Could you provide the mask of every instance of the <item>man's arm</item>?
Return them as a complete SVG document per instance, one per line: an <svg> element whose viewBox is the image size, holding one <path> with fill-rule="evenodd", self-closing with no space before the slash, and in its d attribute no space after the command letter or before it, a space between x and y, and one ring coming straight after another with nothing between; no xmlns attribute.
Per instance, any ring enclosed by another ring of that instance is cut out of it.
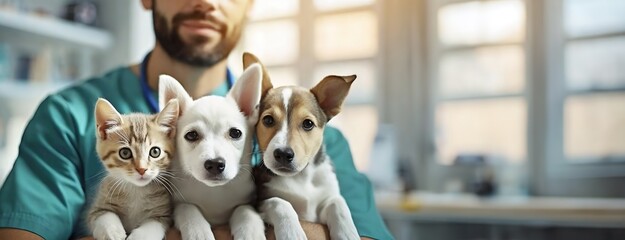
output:
<svg viewBox="0 0 625 240"><path fill-rule="evenodd" d="M78 169L80 159L75 147L76 137L74 126L74 120L64 99L58 95L52 95L41 104L29 123L24 132L19 148L19 153L14 165L0 191L0 228L22 229L24 230L3 230L1 234L26 234L25 238L34 234L47 239L66 239L70 238L85 201L83 188ZM0 235L0 239L22 239L16 238Z"/></svg>
<svg viewBox="0 0 625 240"><path fill-rule="evenodd" d="M366 176L358 172L354 164L348 142L338 129L329 126L325 128L324 137L324 144L327 152L334 164L335 170L338 180L341 193L349 208L355 225L361 237L366 237L385 240L393 238L383 222L375 204L372 185Z"/></svg>
<svg viewBox="0 0 625 240"><path fill-rule="evenodd" d="M0 239L11 239L32 240L41 240L44 239L39 236L39 235L23 230L19 229L3 228L1 229L0 230Z"/></svg>

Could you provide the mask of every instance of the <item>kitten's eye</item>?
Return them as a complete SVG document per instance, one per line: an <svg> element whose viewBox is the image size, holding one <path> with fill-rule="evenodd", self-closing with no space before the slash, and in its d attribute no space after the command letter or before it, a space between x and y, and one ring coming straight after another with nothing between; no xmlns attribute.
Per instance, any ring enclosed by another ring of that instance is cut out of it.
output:
<svg viewBox="0 0 625 240"><path fill-rule="evenodd" d="M123 160L127 160L131 158L132 158L132 152L130 148L124 147L119 150L119 154L120 158L125 159Z"/></svg>
<svg viewBox="0 0 625 240"><path fill-rule="evenodd" d="M315 126L313 121L308 119L307 119L305 120L304 120L302 124L302 128L306 131L309 131L313 129L314 127Z"/></svg>
<svg viewBox="0 0 625 240"><path fill-rule="evenodd" d="M198 135L197 131L191 131L187 133L184 136L184 138L188 141L193 142L199 140L199 133Z"/></svg>
<svg viewBox="0 0 625 240"><path fill-rule="evenodd" d="M158 158L159 157L161 153L161 149L157 147L152 147L150 150L150 157L154 158Z"/></svg>
<svg viewBox="0 0 625 240"><path fill-rule="evenodd" d="M229 136L234 139L239 139L241 137L242 133L240 130L235 128L231 128L229 131Z"/></svg>
<svg viewBox="0 0 625 240"><path fill-rule="evenodd" d="M264 117L263 116L262 122L263 120L263 124L267 127L270 127L274 125L274 118L272 116L268 115Z"/></svg>

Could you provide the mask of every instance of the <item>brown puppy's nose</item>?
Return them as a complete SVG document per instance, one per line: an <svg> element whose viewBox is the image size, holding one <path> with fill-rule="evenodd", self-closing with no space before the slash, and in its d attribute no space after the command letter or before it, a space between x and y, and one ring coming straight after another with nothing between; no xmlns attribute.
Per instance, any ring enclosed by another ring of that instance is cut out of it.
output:
<svg viewBox="0 0 625 240"><path fill-rule="evenodd" d="M219 174L223 172L225 168L225 161L223 158L219 157L214 159L209 159L205 161L204 166L207 171L212 174Z"/></svg>
<svg viewBox="0 0 625 240"><path fill-rule="evenodd" d="M294 159L294 154L293 150L289 147L285 147L287 148L279 148L274 150L273 155L274 153L274 157L279 163L286 164L290 164Z"/></svg>

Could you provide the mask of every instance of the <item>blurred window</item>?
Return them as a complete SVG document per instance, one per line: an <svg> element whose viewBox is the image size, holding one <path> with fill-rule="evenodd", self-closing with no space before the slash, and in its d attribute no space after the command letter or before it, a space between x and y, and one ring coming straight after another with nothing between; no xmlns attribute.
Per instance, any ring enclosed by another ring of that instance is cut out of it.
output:
<svg viewBox="0 0 625 240"><path fill-rule="evenodd" d="M367 167L374 137L377 130L378 112L375 106L378 70L376 62L379 54L378 12L375 7L376 0L282 0L279 4L270 0L256 0L250 16L250 23L242 35L242 39L229 60L229 66L238 74L241 70L241 54L245 51L251 52L260 58L266 66L274 86L293 85L312 87L328 75L358 75L344 104L342 112L329 123L340 128L350 143L356 166L362 170Z"/></svg>
<svg viewBox="0 0 625 240"><path fill-rule="evenodd" d="M526 80L525 38L526 24L525 2L520 0L498 0L496 1L457 1L436 5L436 44L438 48L434 49L435 64L438 68L434 75L435 95L435 138L438 162L445 165L450 165L460 158L477 156L497 161L512 163L524 163L527 157L526 137L527 127L527 109L525 96Z"/></svg>
<svg viewBox="0 0 625 240"><path fill-rule="evenodd" d="M565 38L564 59L564 70L565 82L563 144L564 157L571 162L585 162L608 161L616 159L625 160L625 17L623 13L625 9L625 0L563 0L563 24Z"/></svg>

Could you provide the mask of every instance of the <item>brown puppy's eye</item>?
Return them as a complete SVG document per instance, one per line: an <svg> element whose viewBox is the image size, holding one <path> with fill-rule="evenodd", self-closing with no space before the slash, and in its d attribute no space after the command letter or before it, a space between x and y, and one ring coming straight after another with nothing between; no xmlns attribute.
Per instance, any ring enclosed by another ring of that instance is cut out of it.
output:
<svg viewBox="0 0 625 240"><path fill-rule="evenodd" d="M267 127L270 127L274 125L274 118L272 116L268 115L264 117L263 116L262 122L263 120L263 124Z"/></svg>
<svg viewBox="0 0 625 240"><path fill-rule="evenodd" d="M311 131L314 127L315 126L313 121L311 120L308 119L304 120L302 124L302 128L306 131Z"/></svg>
<svg viewBox="0 0 625 240"><path fill-rule="evenodd" d="M122 159L127 160L133 157L132 152L130 148L124 147L119 150L119 157Z"/></svg>

